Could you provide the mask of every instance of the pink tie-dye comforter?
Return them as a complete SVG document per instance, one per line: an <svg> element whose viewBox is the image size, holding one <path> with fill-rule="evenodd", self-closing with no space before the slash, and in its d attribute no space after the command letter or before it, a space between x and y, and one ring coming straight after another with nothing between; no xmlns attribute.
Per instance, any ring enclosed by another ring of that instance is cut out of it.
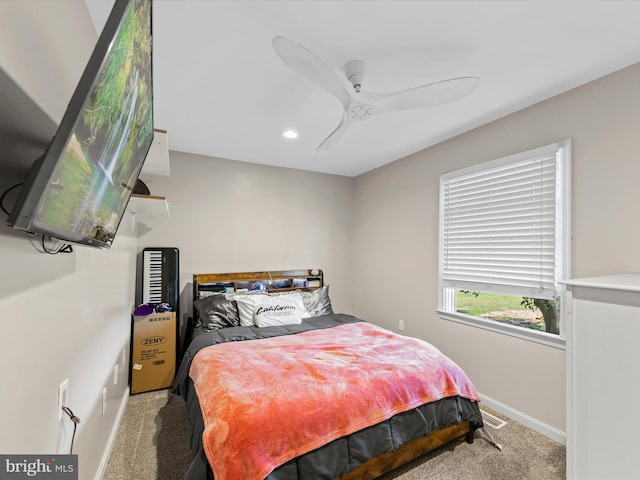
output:
<svg viewBox="0 0 640 480"><path fill-rule="evenodd" d="M232 342L206 347L197 354L191 366L190 375L194 382L204 419L203 445L216 480L244 480L263 479L276 467L335 439L380 422L425 403L456 395L479 401L477 392L460 367L431 345L418 339L400 336L371 324L362 322L292 335L242 342Z"/></svg>

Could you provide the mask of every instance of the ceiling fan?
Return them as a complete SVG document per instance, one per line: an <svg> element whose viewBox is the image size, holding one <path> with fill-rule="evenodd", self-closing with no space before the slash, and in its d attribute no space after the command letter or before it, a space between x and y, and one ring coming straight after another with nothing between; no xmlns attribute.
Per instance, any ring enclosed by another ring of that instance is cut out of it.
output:
<svg viewBox="0 0 640 480"><path fill-rule="evenodd" d="M334 71L318 57L306 48L284 37L278 36L273 39L272 44L275 51L285 64L320 87L332 94L340 101L344 109L343 117L339 124L317 148L316 153L326 151L336 145L349 126L356 121L365 120L375 115L403 110L432 107L456 101L470 94L480 83L479 77L472 76L453 78L431 83L392 93L376 93L361 91L361 85L365 70L365 63L356 59L343 65L343 73L353 88L348 89Z"/></svg>

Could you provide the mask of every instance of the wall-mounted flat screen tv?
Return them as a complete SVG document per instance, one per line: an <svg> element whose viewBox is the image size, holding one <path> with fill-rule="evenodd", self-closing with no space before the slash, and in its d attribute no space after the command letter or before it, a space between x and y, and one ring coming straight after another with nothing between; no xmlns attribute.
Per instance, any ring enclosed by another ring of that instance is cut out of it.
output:
<svg viewBox="0 0 640 480"><path fill-rule="evenodd" d="M66 242L106 248L111 246L153 139L152 28L152 0L116 0L113 8L72 97L55 135L44 154L34 162L6 223L17 229L54 238Z"/></svg>

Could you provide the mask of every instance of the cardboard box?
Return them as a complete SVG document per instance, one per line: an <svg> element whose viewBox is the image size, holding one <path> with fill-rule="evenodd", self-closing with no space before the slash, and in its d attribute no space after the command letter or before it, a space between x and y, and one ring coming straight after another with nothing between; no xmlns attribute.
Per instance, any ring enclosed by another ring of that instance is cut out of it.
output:
<svg viewBox="0 0 640 480"><path fill-rule="evenodd" d="M143 316L133 316L131 364L131 393L133 394L170 387L174 379L176 367L176 312L165 312Z"/></svg>

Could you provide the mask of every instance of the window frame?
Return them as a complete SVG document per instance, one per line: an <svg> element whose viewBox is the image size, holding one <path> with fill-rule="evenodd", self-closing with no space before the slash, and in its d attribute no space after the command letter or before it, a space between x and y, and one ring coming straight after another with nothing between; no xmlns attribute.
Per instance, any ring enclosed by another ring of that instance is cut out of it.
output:
<svg viewBox="0 0 640 480"><path fill-rule="evenodd" d="M478 317L455 311L455 288L443 286L444 206L443 176L449 177L493 168L494 165L520 161L535 156L535 152L554 145L553 144L493 160L484 162L465 168L443 174L440 178L439 207L438 288L438 305L437 312L441 319L480 328L561 349L566 349L566 340L564 330L568 299L564 285L560 281L571 276L571 224L571 182L572 142L570 138L554 143L557 147L556 194L556 286L560 301L560 331L558 335Z"/></svg>

